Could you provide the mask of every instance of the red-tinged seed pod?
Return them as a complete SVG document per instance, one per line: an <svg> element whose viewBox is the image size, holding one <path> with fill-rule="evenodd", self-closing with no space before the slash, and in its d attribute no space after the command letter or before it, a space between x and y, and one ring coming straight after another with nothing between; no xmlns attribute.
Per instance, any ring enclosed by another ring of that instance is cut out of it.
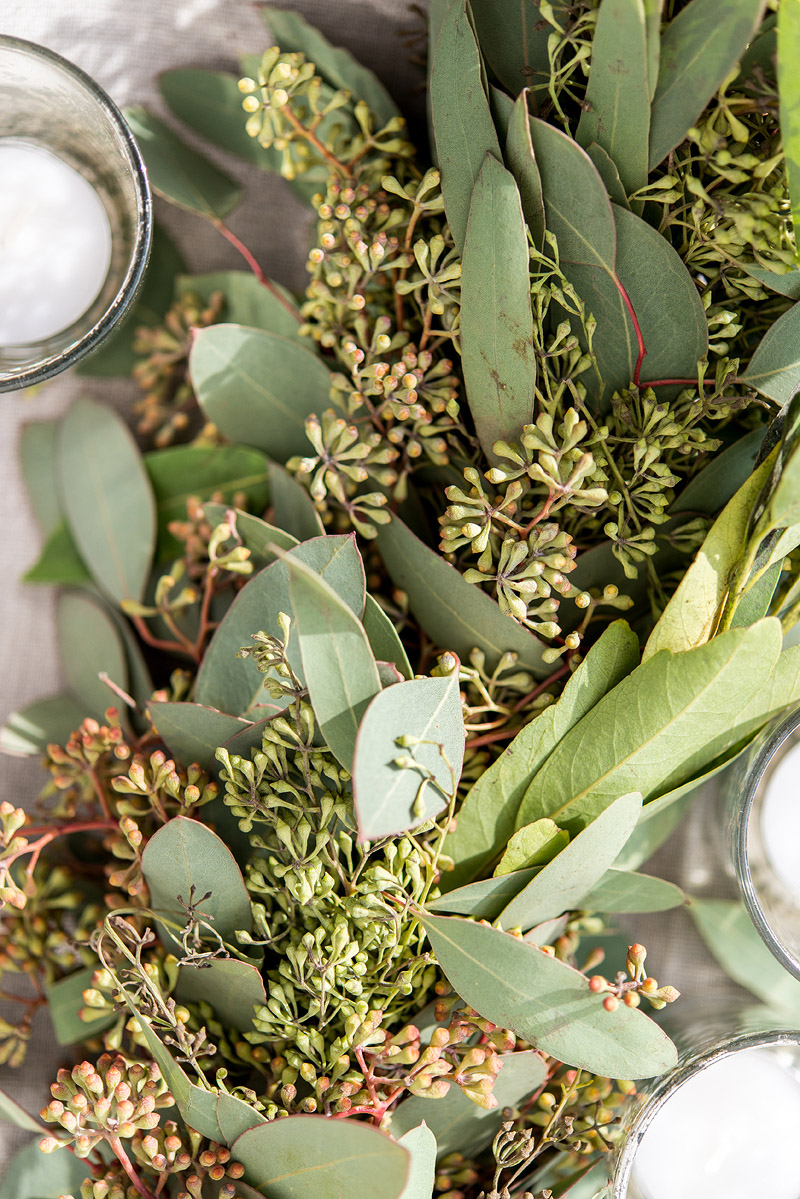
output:
<svg viewBox="0 0 800 1199"><path fill-rule="evenodd" d="M640 996L634 991L626 993L623 1001L628 1008L637 1008L640 1004Z"/></svg>
<svg viewBox="0 0 800 1199"><path fill-rule="evenodd" d="M616 996L610 995L603 1000L603 1005L606 1011L611 1012L615 1011L619 1005L619 1001Z"/></svg>
<svg viewBox="0 0 800 1199"><path fill-rule="evenodd" d="M217 1161L221 1163L227 1163L230 1159L230 1151L224 1146L217 1147L216 1155Z"/></svg>
<svg viewBox="0 0 800 1199"><path fill-rule="evenodd" d="M244 1176L245 1169L242 1163L235 1161L229 1163L227 1169L227 1173L230 1178L236 1179L240 1179Z"/></svg>
<svg viewBox="0 0 800 1199"><path fill-rule="evenodd" d="M216 1155L212 1150L205 1150L200 1155L198 1159L200 1165L207 1169L215 1164L217 1160Z"/></svg>
<svg viewBox="0 0 800 1199"><path fill-rule="evenodd" d="M607 985L607 981L603 976L595 975L589 979L589 988L593 993L598 993L606 989Z"/></svg>
<svg viewBox="0 0 800 1199"><path fill-rule="evenodd" d="M209 1177L214 1181L219 1181L224 1179L226 1171L224 1165L213 1165L209 1170Z"/></svg>

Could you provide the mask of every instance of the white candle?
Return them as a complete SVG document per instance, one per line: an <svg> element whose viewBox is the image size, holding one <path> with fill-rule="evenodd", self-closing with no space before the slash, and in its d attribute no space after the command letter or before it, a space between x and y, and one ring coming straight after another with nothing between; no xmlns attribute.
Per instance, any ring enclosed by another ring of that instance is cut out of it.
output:
<svg viewBox="0 0 800 1199"><path fill-rule="evenodd" d="M111 258L111 228L103 203L85 178L54 154L30 143L7 139L0 142L0 345L8 346L40 342L66 329L90 307L105 282Z"/></svg>
<svg viewBox="0 0 800 1199"><path fill-rule="evenodd" d="M786 1051L753 1048L739 1051L700 1070L671 1095L655 1115L636 1152L628 1194L631 1199L707 1199L797 1199L800 1194L800 1157L797 1151L797 1138L800 1127L800 1080L786 1061Z"/></svg>
<svg viewBox="0 0 800 1199"><path fill-rule="evenodd" d="M764 850L774 872L796 902L800 905L800 744L796 744L784 755L771 772L765 783L761 807L760 828Z"/></svg>

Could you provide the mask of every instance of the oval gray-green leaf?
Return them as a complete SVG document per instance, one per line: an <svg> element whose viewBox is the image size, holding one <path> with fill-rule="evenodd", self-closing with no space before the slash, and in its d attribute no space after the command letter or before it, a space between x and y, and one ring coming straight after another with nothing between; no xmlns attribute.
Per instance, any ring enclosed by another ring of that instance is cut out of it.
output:
<svg viewBox="0 0 800 1199"><path fill-rule="evenodd" d="M760 938L743 904L738 901L711 899L691 899L689 911L699 932L716 961L733 980L757 996L772 1007L784 1010L796 1020L800 1019L800 982L791 976L780 964Z"/></svg>
<svg viewBox="0 0 800 1199"><path fill-rule="evenodd" d="M224 321L260 329L293 339L307 346L311 343L299 334L302 318L293 296L287 289L271 280L269 288L250 271L230 270L197 275L180 275L176 281L177 295L196 294L205 304L216 291L224 294ZM256 140L257 149L262 149Z"/></svg>
<svg viewBox="0 0 800 1199"><path fill-rule="evenodd" d="M461 574L437 553L419 540L396 515L390 523L379 528L377 543L387 569L396 586L407 592L415 616L436 646L451 650L466 662L473 647L485 652L488 669L494 669L503 653L510 650L517 653L520 667L530 670L541 679L551 671L541 658L545 645L530 632L502 612L494 600L479 588L466 582Z"/></svg>
<svg viewBox="0 0 800 1199"><path fill-rule="evenodd" d="M243 1033L251 1031L255 1009L266 1004L266 995L263 981L259 970L249 963L232 958L212 960L202 966L189 963L181 965L175 993L177 999L186 1002L207 1002L213 1007L217 1016L226 1027L232 1027Z"/></svg>
<svg viewBox="0 0 800 1199"><path fill-rule="evenodd" d="M479 880L451 890L427 903L425 910L472 917L477 920L495 921L507 904L519 894L536 875L536 868L531 867Z"/></svg>
<svg viewBox="0 0 800 1199"><path fill-rule="evenodd" d="M583 905L581 901L599 881L615 860L635 828L642 806L641 794L634 792L619 798L602 812L537 874L531 881L503 910L499 918L500 927L527 929Z"/></svg>
<svg viewBox="0 0 800 1199"><path fill-rule="evenodd" d="M207 417L231 440L260 448L282 462L294 455L308 453L309 444L303 423L308 416L327 407L331 383L330 373L318 355L293 340L272 333L235 324L218 324L196 331L190 357L190 371L199 401Z"/></svg>
<svg viewBox="0 0 800 1199"><path fill-rule="evenodd" d="M14 756L32 756L44 752L50 743L64 745L71 733L79 727L85 715L84 708L70 695L63 694L35 701L24 708L11 713L0 730L0 752Z"/></svg>
<svg viewBox="0 0 800 1199"><path fill-rule="evenodd" d="M624 620L617 620L606 629L568 681L560 698L526 725L496 761L486 770L469 791L459 811L456 828L445 840L444 852L455 861L455 869L443 875L442 886L448 891L477 877L491 867L515 831L520 805L531 780L566 734L618 683L639 664L638 639Z"/></svg>
<svg viewBox="0 0 800 1199"><path fill-rule="evenodd" d="M35 1133L41 1136L45 1131L43 1124L37 1120L21 1107L4 1091L0 1091L0 1122L12 1124L27 1131Z"/></svg>
<svg viewBox="0 0 800 1199"><path fill-rule="evenodd" d="M424 1121L397 1140L410 1154L409 1177L400 1199L432 1199L436 1169L437 1145L435 1136Z"/></svg>
<svg viewBox="0 0 800 1199"><path fill-rule="evenodd" d="M663 1031L642 1012L621 1005L613 1012L606 1011L599 997L589 990L588 980L576 970L537 948L493 927L454 917L421 917L438 961L449 981L464 1001L493 1023L511 1029L544 1052L570 1065L614 1078L645 1078L673 1068L677 1061L675 1047Z"/></svg>
<svg viewBox="0 0 800 1199"><path fill-rule="evenodd" d="M173 757L183 764L197 763L204 769L208 769L218 748L238 733L248 731L250 723L238 717L193 702L154 702L149 706L156 731L166 744Z"/></svg>
<svg viewBox="0 0 800 1199"><path fill-rule="evenodd" d="M154 551L156 534L156 505L148 476L133 438L122 419L106 405L84 398L75 402L62 423L59 436L58 463L61 494L67 522L82 559L99 587L119 603L125 599L142 600Z"/></svg>
<svg viewBox="0 0 800 1199"><path fill-rule="evenodd" d="M501 1068L495 1080L494 1090L497 1106L489 1110L478 1107L454 1083L443 1098L435 1099L413 1096L404 1099L392 1113L389 1128L393 1135L399 1138L423 1120L434 1134L440 1159L454 1152L477 1154L489 1144L500 1127L504 1107L517 1107L544 1082L547 1072L543 1058L533 1050L503 1055Z"/></svg>
<svg viewBox="0 0 800 1199"><path fill-rule="evenodd" d="M429 90L437 156L442 176L441 184L446 212L457 248L463 250L472 193L487 152L499 160L501 152L490 109L480 52L471 24L466 0L454 0L443 21L434 53Z"/></svg>
<svg viewBox="0 0 800 1199"><path fill-rule="evenodd" d="M115 624L101 605L83 593L72 591L59 595L56 612L56 625L59 649L67 687L83 706L86 714L102 721L107 707L120 705L118 698L107 684L97 676L104 671L111 680L124 690L128 688L128 672L125 650Z"/></svg>
<svg viewBox="0 0 800 1199"><path fill-rule="evenodd" d="M84 1006L83 991L93 986L94 969L90 967L70 974L46 987L48 1011L52 1021L54 1033L59 1044L64 1046L80 1044L116 1023L118 1015L113 1011L99 1013L96 1018L86 1021L82 1019L79 1013Z"/></svg>
<svg viewBox="0 0 800 1199"><path fill-rule="evenodd" d="M190 902L192 886L197 910L224 940L235 946L237 930L250 931L252 918L249 895L234 857L219 837L203 824L185 817L175 817L159 829L147 843L142 858L142 871L149 888L152 908L170 920L169 926L159 921L162 940L174 952L180 953L179 935L187 922L185 905Z"/></svg>
<svg viewBox="0 0 800 1199"><path fill-rule="evenodd" d="M681 889L669 881L654 876L618 869L613 867L605 872L591 892L582 898L580 907L592 911L623 913L645 913L669 910L685 903L688 899Z"/></svg>
<svg viewBox="0 0 800 1199"><path fill-rule="evenodd" d="M360 724L371 701L381 690L381 681L376 663L363 625L351 608L321 576L294 556L286 555L283 560L289 574L289 590L294 618L293 634L297 636L304 675L315 717L327 744L345 768L352 773L356 739Z"/></svg>
<svg viewBox="0 0 800 1199"><path fill-rule="evenodd" d="M299 541L303 541L325 534L326 530L307 489L292 475L277 463L271 462L269 468L271 497L272 517L276 524Z"/></svg>
<svg viewBox="0 0 800 1199"><path fill-rule="evenodd" d="M232 1157L244 1165L246 1181L274 1199L307 1199L310 1190L326 1199L348 1199L363 1190L365 1177L369 1179L370 1199L399 1199L409 1177L409 1153L387 1135L366 1124L346 1119L332 1119L323 1116L302 1115L287 1117L249 1130L237 1139L232 1147Z"/></svg>
<svg viewBox="0 0 800 1199"><path fill-rule="evenodd" d="M91 586L92 579L79 555L74 539L65 522L61 521L49 535L36 562L26 572L23 577L24 582L35 584L46 584L58 586Z"/></svg>
<svg viewBox="0 0 800 1199"><path fill-rule="evenodd" d="M41 1135L11 1157L7 1163L0 1187L0 1199L30 1199L34 1196L38 1199L61 1199L67 1189L79 1195L82 1182L91 1177L90 1167L84 1159L78 1158L66 1148L61 1148L50 1154L43 1154L39 1148Z"/></svg>
<svg viewBox="0 0 800 1199"><path fill-rule="evenodd" d="M258 140L249 136L245 130L246 116L242 108L242 97L236 74L193 68L178 68L163 72L158 78L159 91L174 114L202 137L230 153L265 169L279 170L282 155L260 145Z"/></svg>
<svg viewBox="0 0 800 1199"><path fill-rule="evenodd" d="M288 568L281 562L274 562L252 578L238 594L209 645L197 675L195 694L198 703L238 715L247 711L253 704L271 701L264 687L264 677L251 658L237 659L238 650L251 644L251 635L261 630L273 635L280 635L276 617L281 612L291 615ZM327 580L359 618L364 607L365 583L363 564L352 536L318 537L288 551ZM289 655L294 669L303 674L296 631L292 631L289 644Z"/></svg>
<svg viewBox="0 0 800 1199"><path fill-rule="evenodd" d="M192 149L159 119L142 107L125 109L125 115L146 163L150 183L154 189L172 203L213 220L221 220L235 208L241 198L241 189L233 179L214 165L203 155Z"/></svg>
<svg viewBox="0 0 800 1199"><path fill-rule="evenodd" d="M800 303L793 306L767 329L741 378L759 392L782 406L790 400L800 386Z"/></svg>
<svg viewBox="0 0 800 1199"><path fill-rule="evenodd" d="M396 684L376 695L365 712L358 734L352 771L354 800L360 840L372 840L397 834L437 815L448 803L460 776L463 761L465 737L457 668L449 676L415 679ZM412 757L420 766L420 770L394 765L400 755ZM420 739L423 744L401 749L396 739L405 735ZM417 814L414 810L418 798L423 810ZM422 786L425 776L433 779Z"/></svg>
<svg viewBox="0 0 800 1199"><path fill-rule="evenodd" d="M56 464L58 422L54 420L27 422L22 428L19 444L19 459L26 491L40 528L45 538L49 537L61 522L62 514L60 499L58 494Z"/></svg>
<svg viewBox="0 0 800 1199"><path fill-rule="evenodd" d="M492 154L487 154L473 189L463 249L461 292L461 352L467 398L482 448L490 461L496 461L493 448L496 441L519 442L523 426L533 420L536 368L533 345L529 251L520 195L513 177Z"/></svg>

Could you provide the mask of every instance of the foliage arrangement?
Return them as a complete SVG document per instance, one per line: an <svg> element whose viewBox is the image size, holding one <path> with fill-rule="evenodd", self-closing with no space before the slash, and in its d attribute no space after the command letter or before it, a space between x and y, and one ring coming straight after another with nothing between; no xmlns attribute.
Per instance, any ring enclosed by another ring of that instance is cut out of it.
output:
<svg viewBox="0 0 800 1199"><path fill-rule="evenodd" d="M2 1095L2 1114L41 1135L0 1186L1 1199L339 1197L358 1184L376 1199L599 1195L636 1081L670 1069L676 1049L652 1016L679 996L647 972L645 948L612 932L616 914L665 910L687 901L680 889L639 869L676 826L698 786L739 756L766 722L800 699L800 648L783 644L800 614L798 477L800 282L791 211L800 203L793 107L800 39L791 5L703 0L431 0L429 68L430 148L415 148L394 102L374 75L292 12L267 11L275 48L242 63L242 77L198 70L167 71L159 85L174 115L213 142L282 176L314 210L308 289L299 301L271 279L224 222L240 198L237 184L145 109L128 113L158 193L218 226L252 269L191 277L162 233L135 313L84 368L92 375L132 372L141 387L136 438L109 408L84 398L59 422L27 425L21 447L24 474L46 541L28 581L61 586L56 614L68 691L12 715L1 736L5 751L43 755L49 777L34 813L0 803L0 963L23 981L15 1018L0 1022L0 1059L22 1064L37 1009L47 1005L66 1057L38 1122ZM739 909L693 903L697 923L717 943L743 946Z"/></svg>

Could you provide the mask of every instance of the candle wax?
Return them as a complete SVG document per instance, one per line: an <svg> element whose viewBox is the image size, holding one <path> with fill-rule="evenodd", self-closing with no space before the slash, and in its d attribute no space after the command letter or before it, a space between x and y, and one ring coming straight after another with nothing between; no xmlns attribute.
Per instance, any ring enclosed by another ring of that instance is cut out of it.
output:
<svg viewBox="0 0 800 1199"><path fill-rule="evenodd" d="M797 1137L800 1126L800 1080L782 1063L775 1051L755 1048L739 1051L708 1066L691 1077L666 1100L643 1135L634 1160L629 1194L649 1199L751 1199L759 1195L767 1199L800 1199L800 1156L797 1151Z"/></svg>
<svg viewBox="0 0 800 1199"><path fill-rule="evenodd" d="M8 139L0 141L0 345L8 346L40 342L66 329L90 307L104 284L111 259L111 233L109 220L101 200L87 180L52 152L26 142Z"/></svg>
<svg viewBox="0 0 800 1199"><path fill-rule="evenodd" d="M766 782L761 808L760 827L764 850L775 873L799 906L800 904L800 743L790 748L773 769Z"/></svg>

